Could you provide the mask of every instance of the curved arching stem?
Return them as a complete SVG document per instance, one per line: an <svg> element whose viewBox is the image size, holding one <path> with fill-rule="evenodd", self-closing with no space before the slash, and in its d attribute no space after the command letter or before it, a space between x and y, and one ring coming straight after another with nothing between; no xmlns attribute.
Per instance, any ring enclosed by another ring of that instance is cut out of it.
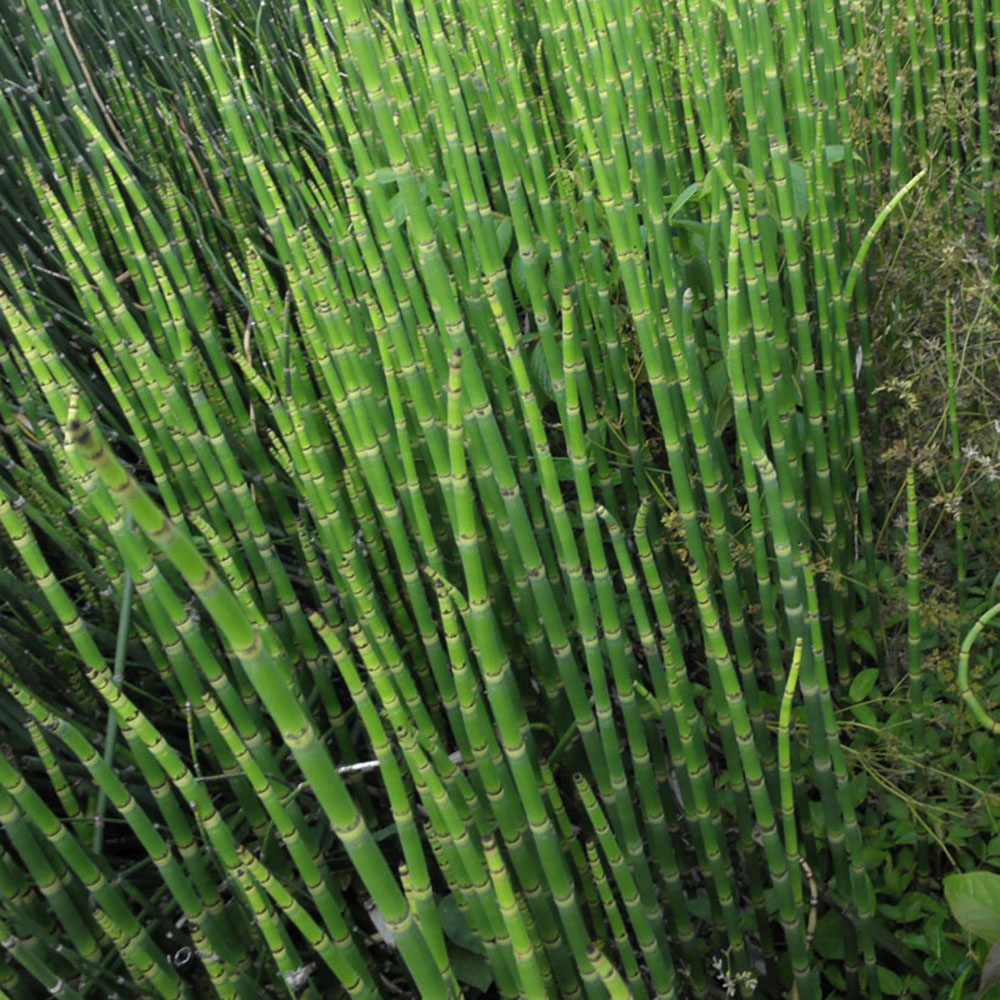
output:
<svg viewBox="0 0 1000 1000"><path fill-rule="evenodd" d="M1000 603L997 603L981 615L965 637L960 650L958 673L957 681L960 695L980 725L988 731L1000 736L1000 722L995 721L983 706L970 686L969 669L972 648L984 628L996 617L1000 614Z"/></svg>
<svg viewBox="0 0 1000 1000"><path fill-rule="evenodd" d="M922 180L926 173L925 169L919 172L904 185L886 204L879 213L863 240L846 278L843 295L845 303L849 303L853 295L861 270L879 232L888 220L892 213L910 191Z"/></svg>

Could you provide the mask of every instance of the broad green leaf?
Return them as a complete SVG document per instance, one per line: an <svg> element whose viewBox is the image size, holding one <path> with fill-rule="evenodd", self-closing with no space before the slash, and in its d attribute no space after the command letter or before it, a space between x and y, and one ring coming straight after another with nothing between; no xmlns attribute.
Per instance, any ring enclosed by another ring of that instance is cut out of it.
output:
<svg viewBox="0 0 1000 1000"><path fill-rule="evenodd" d="M956 920L968 932L992 945L1000 942L1000 875L982 871L949 875L944 880L944 895Z"/></svg>
<svg viewBox="0 0 1000 1000"><path fill-rule="evenodd" d="M866 871L858 878L857 904L862 913L865 909L874 910L876 903L876 897L875 890L870 877Z"/></svg>
<svg viewBox="0 0 1000 1000"><path fill-rule="evenodd" d="M902 800L893 795L885 800L885 809L888 814L896 819L906 819L910 814L910 810L906 808L906 803Z"/></svg>
<svg viewBox="0 0 1000 1000"><path fill-rule="evenodd" d="M676 219L674 225L683 230L696 236L700 239L704 241L703 246L707 249L707 242L710 229L709 224L697 220L681 219Z"/></svg>
<svg viewBox="0 0 1000 1000"><path fill-rule="evenodd" d="M910 894L904 898L900 918L905 923L912 923L917 920L923 918L925 912L925 908L923 900L919 894ZM905 880L908 884L912 876L905 875ZM904 884L903 889L907 888Z"/></svg>
<svg viewBox="0 0 1000 1000"><path fill-rule="evenodd" d="M825 814L822 802L809 801L808 805L810 813L812 828L818 830L822 830L825 819Z"/></svg>
<svg viewBox="0 0 1000 1000"><path fill-rule="evenodd" d="M874 688L878 680L879 672L876 668L871 668L861 672L855 677L850 686L849 693L850 700L854 702L863 702Z"/></svg>

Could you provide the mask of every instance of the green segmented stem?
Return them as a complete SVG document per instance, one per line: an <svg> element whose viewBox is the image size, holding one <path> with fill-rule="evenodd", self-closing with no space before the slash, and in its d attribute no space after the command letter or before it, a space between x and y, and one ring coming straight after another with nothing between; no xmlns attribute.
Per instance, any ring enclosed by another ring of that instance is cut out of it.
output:
<svg viewBox="0 0 1000 1000"><path fill-rule="evenodd" d="M425 571L436 588L460 706L467 731L473 761L485 795L496 818L501 836L511 853L512 862L525 899L532 913L548 955L563 985L569 989L573 978L569 954L559 932L556 919L542 893L543 875L527 837L528 830L523 808L512 788L509 769L500 751L489 715L482 702L481 692L455 619L455 609L465 616L468 611L468 602L459 591L428 567ZM546 784L546 771L542 768L542 783Z"/></svg>
<svg viewBox="0 0 1000 1000"><path fill-rule="evenodd" d="M100 756L95 748L81 731L67 720L54 717L43 704L20 685L8 678L8 687L25 708L42 725L54 732L90 772L99 786L136 834L138 839L160 872L164 882L188 918L205 933L220 961L206 962L206 969L218 988L225 964L240 959L222 925L210 915L183 868L149 816L115 773L108 761ZM222 994L234 996L239 995L223 987Z"/></svg>
<svg viewBox="0 0 1000 1000"><path fill-rule="evenodd" d="M614 943L623 966L631 994L639 1000L644 1000L648 995L642 979L639 965L628 935L627 929L608 879L596 845L588 839L586 847L587 860Z"/></svg>
<svg viewBox="0 0 1000 1000"><path fill-rule="evenodd" d="M66 818L75 819L82 815L81 806L74 791L56 757L42 729L36 720L29 719L27 725L30 738L48 775Z"/></svg>
<svg viewBox="0 0 1000 1000"><path fill-rule="evenodd" d="M913 480L907 483L906 626L881 612L889 537L873 530L886 495L866 438L880 416L869 260L892 264L903 200L920 191L923 211L947 181L995 233L992 97L1000 0L783 1L447 0L297 0L285 10L193 0L179 6L26 1L0 27L5 79L0 129L0 551L0 668L11 689L0 728L32 787L79 838L107 853L97 868L155 940L169 931L203 953L203 988L224 995L375 990L381 974L417 996L459 992L440 894L449 890L503 996L666 995L643 951L677 961L673 992L709 990L705 958L726 949L729 976L764 975L760 989L816 996L819 976L799 871L813 872L843 913L846 992L880 995L875 898L857 795L826 670L846 692L870 634L883 653L907 627L914 745L929 735L921 640L920 536ZM17 954L0 965L0 989L45 990L17 956L69 983L173 990L145 944L99 903L87 913L86 879L44 840L51 817L28 815L8 794L0 809L11 857L0 898ZM960 613L967 616L969 496L962 477L956 320L945 297L952 497ZM978 723L995 726L971 679L971 644L959 686ZM566 795L575 771L584 774L600 823ZM578 824L607 831L615 858L586 848ZM372 910L381 940L355 932L362 905ZM107 793L125 814L100 822ZM56 431L79 418L68 443Z"/></svg>
<svg viewBox="0 0 1000 1000"><path fill-rule="evenodd" d="M602 952L599 945L593 943L588 950L588 956L594 967L611 1000L625 1000L635 995L626 984L621 975L612 965L610 961Z"/></svg>
<svg viewBox="0 0 1000 1000"><path fill-rule="evenodd" d="M512 680L501 638L491 611L483 565L477 547L472 497L469 487L463 433L462 388L462 356L457 351L451 358L449 379L448 432L456 510L456 534L465 575L469 610L467 624L478 652L481 672L499 736L543 866L547 872L556 906L585 985L593 974L586 961L583 922L576 904L574 887L543 802L525 738L528 731L520 698L511 690Z"/></svg>
<svg viewBox="0 0 1000 1000"><path fill-rule="evenodd" d="M568 450L573 467L590 568L598 598L599 615L598 620L611 663L616 694L626 720L629 749L643 810L657 812L659 805L646 737L633 687L631 672L625 658L625 642L604 548L604 544L589 472L579 401L580 370L583 364L575 336L574 323L568 297L564 294L563 309L563 365L566 388L565 424ZM623 846L636 877L649 922L663 947L665 940L658 932L662 919L654 893L652 875L643 850L637 815L633 807L623 760L616 737L610 741L606 736L604 745L614 806ZM672 909L678 935L686 944L692 934L669 843L663 839L663 827L654 827L661 858L665 861L665 876L672 892ZM605 734L610 733L610 696L595 689L595 699L607 698L606 705L597 704L599 726Z"/></svg>
<svg viewBox="0 0 1000 1000"><path fill-rule="evenodd" d="M52 995L65 996L69 1000L82 1000L82 994L56 974L51 967L38 939L33 937L23 937L16 934L6 919L0 917L0 945L30 974Z"/></svg>
<svg viewBox="0 0 1000 1000"><path fill-rule="evenodd" d="M793 703L797 687L802 658L802 640L798 639L796 643L780 707L778 725L778 763L781 786L782 831L797 904L801 908L802 900L801 873L799 863L798 835L795 817L794 795L792 782L790 732Z"/></svg>
<svg viewBox="0 0 1000 1000"><path fill-rule="evenodd" d="M239 852L240 860L255 880L304 936L311 946L322 958L350 996L377 998L381 995L369 977L360 975L355 967L345 959L339 948L278 880L248 849L240 847Z"/></svg>
<svg viewBox="0 0 1000 1000"><path fill-rule="evenodd" d="M416 913L418 922L438 965L443 980L448 982L452 977L438 914L429 901L430 878L408 794L403 783L402 775L381 722L347 649L333 630L318 616L313 616L312 623L329 651L358 708L378 760L402 846L414 897L421 903Z"/></svg>
<svg viewBox="0 0 1000 1000"><path fill-rule="evenodd" d="M924 701L923 684L921 598L921 560L916 482L914 469L910 467L907 472L906 486L907 500L907 607L908 615L907 638L907 658L910 687L910 697L913 720L913 736L915 747L923 748L925 706Z"/></svg>
<svg viewBox="0 0 1000 1000"><path fill-rule="evenodd" d="M501 913L508 930L514 954L521 995L531 1000L536 997L540 1000L548 995L540 963L541 957L537 952L525 925L515 892L501 854L495 842L490 837L483 843L487 863Z"/></svg>
<svg viewBox="0 0 1000 1000"><path fill-rule="evenodd" d="M123 894L107 880L91 857L79 842L56 817L13 766L4 759L0 761L0 817L8 817L18 808L22 809L71 870L91 892L98 904L93 916L110 935L124 962L159 996L172 1000L188 995L184 984L127 906Z"/></svg>
<svg viewBox="0 0 1000 1000"><path fill-rule="evenodd" d="M971 654L976 641L989 623L1000 614L1000 604L996 604L981 614L966 634L960 649L957 677L959 694L980 726L994 734L1000 734L1000 725L985 708L972 688L970 676Z"/></svg>
<svg viewBox="0 0 1000 1000"><path fill-rule="evenodd" d="M603 810L583 775L577 774L574 779L578 793L610 866L612 874L624 902L629 919L648 967L657 997L675 997L675 975L673 963L669 950L661 950L646 916L637 885Z"/></svg>
<svg viewBox="0 0 1000 1000"><path fill-rule="evenodd" d="M945 338L948 390L948 415L950 446L950 468L953 510L955 529L955 556L957 592L960 624L964 624L964 612L967 589L967 570L963 508L961 487L962 477L962 457L957 398L957 389L959 376L954 338L952 297L948 296L945 303Z"/></svg>
<svg viewBox="0 0 1000 1000"><path fill-rule="evenodd" d="M317 743L313 728L301 705L286 686L287 669L280 666L251 625L230 591L225 587L188 538L162 512L114 458L94 428L84 425L74 417L69 424L70 441L94 467L116 499L133 514L136 522L167 555L212 616L245 669L266 708L278 724L301 769L321 796L322 806L387 919L398 935L400 948L418 982L425 977L434 979L433 961L413 921L406 900L324 749Z"/></svg>

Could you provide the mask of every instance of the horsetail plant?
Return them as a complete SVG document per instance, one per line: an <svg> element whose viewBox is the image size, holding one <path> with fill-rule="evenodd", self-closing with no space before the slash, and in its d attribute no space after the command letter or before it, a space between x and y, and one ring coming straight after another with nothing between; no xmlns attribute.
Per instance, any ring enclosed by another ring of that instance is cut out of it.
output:
<svg viewBox="0 0 1000 1000"><path fill-rule="evenodd" d="M872 407L872 258L945 152L975 178L987 234L995 236L992 154L998 20L982 4L864 4L462 0L302 0L290 5L23 0L0 16L2 158L0 266L0 995L212 997L642 997L828 995L813 943L818 909L844 927L844 982L849 995L881 996L880 964L895 961L878 924L841 703L859 669L880 669L890 645L875 527L884 490L867 463L863 424ZM907 480L908 643L915 744L930 717L921 658L918 487ZM997 730L971 686L967 661L990 611L965 639L957 684L977 720ZM957 354L948 310L949 427L958 464ZM972 120L936 111L952 92L976 106ZM960 525L957 566L966 591L966 537ZM855 104L888 127L858 127Z"/></svg>

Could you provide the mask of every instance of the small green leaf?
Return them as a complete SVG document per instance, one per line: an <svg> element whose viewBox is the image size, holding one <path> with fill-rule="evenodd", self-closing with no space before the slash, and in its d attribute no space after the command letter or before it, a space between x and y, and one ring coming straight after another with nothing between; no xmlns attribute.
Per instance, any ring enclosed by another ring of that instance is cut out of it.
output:
<svg viewBox="0 0 1000 1000"><path fill-rule="evenodd" d="M924 908L923 901L919 894L910 894L904 898L900 918L901 922L906 923L912 923L924 917ZM910 877L906 875L906 881L908 882Z"/></svg>
<svg viewBox="0 0 1000 1000"><path fill-rule="evenodd" d="M573 482L574 478L572 460L565 457L558 457L553 459L553 463L560 481L565 482Z"/></svg>
<svg viewBox="0 0 1000 1000"><path fill-rule="evenodd" d="M884 967L878 966L878 981L882 993L891 996L898 996L902 995L905 989L904 982L896 973Z"/></svg>
<svg viewBox="0 0 1000 1000"><path fill-rule="evenodd" d="M383 167L375 170L374 177L376 183L384 185L391 184L396 182L396 174L394 168L390 167Z"/></svg>
<svg viewBox="0 0 1000 1000"><path fill-rule="evenodd" d="M850 782L849 791L854 808L858 808L864 802L867 797L869 788L869 778L867 774L862 773L853 778Z"/></svg>
<svg viewBox="0 0 1000 1000"><path fill-rule="evenodd" d="M449 956L454 974L459 981L484 993L488 991L493 983L493 975L485 958L460 948L451 950Z"/></svg>
<svg viewBox="0 0 1000 1000"><path fill-rule="evenodd" d="M539 400L540 405L552 399L552 382L542 343L539 341L532 350L529 356L529 366L535 382L535 386L543 398Z"/></svg>
<svg viewBox="0 0 1000 1000"><path fill-rule="evenodd" d="M779 237L779 227L775 217L770 212L759 215L757 220L759 235L762 245L769 246L774 246Z"/></svg>
<svg viewBox="0 0 1000 1000"><path fill-rule="evenodd" d="M1000 875L982 871L948 875L944 880L944 894L956 920L968 932L992 945L1000 942Z"/></svg>
<svg viewBox="0 0 1000 1000"><path fill-rule="evenodd" d="M477 955L485 955L485 948L469 925L464 915L461 911L453 894L449 895L439 902L437 907L443 931L452 942L462 948Z"/></svg>
<svg viewBox="0 0 1000 1000"><path fill-rule="evenodd" d="M692 234L691 239L694 254L693 258L684 268L684 281L687 286L700 293L707 299L711 299L713 292L712 279L707 260L707 248L702 245L702 238L700 234Z"/></svg>
<svg viewBox="0 0 1000 1000"><path fill-rule="evenodd" d="M397 225L401 225L406 221L407 215L407 208L402 193L398 193L390 199L389 208L393 218Z"/></svg>
<svg viewBox="0 0 1000 1000"><path fill-rule="evenodd" d="M852 714L862 725L875 729L878 725L878 718L869 705L855 705L850 708Z"/></svg>
<svg viewBox="0 0 1000 1000"><path fill-rule="evenodd" d="M668 213L668 221L673 222L684 206L694 198L703 196L705 192L703 184L699 182L695 182L688 186L676 199L673 203Z"/></svg>
<svg viewBox="0 0 1000 1000"><path fill-rule="evenodd" d="M874 910L876 901L875 894L875 890L871 880L866 871L858 878L857 903L860 909L862 905L868 910Z"/></svg>
<svg viewBox="0 0 1000 1000"><path fill-rule="evenodd" d="M789 177L792 190L795 214L801 220L807 217L809 209L808 182L806 170L802 164L793 160L790 164Z"/></svg>
<svg viewBox="0 0 1000 1000"><path fill-rule="evenodd" d="M967 996L965 987L967 982L974 972L974 967L968 962L967 967L963 968L959 977L955 982L948 996L948 1000L964 1000Z"/></svg>
<svg viewBox="0 0 1000 1000"><path fill-rule="evenodd" d="M834 986L839 992L838 995L842 995L846 993L847 984L844 976L840 968L835 965L828 964L823 967L824 975Z"/></svg>
<svg viewBox="0 0 1000 1000"><path fill-rule="evenodd" d="M677 218L672 224L681 231L683 244L686 249L686 256L696 263L700 262L707 268L707 263L710 232L710 226L702 222L681 218ZM693 287L698 288L699 286L696 282Z"/></svg>
<svg viewBox="0 0 1000 1000"><path fill-rule="evenodd" d="M716 435L720 435L728 426L733 419L734 415L734 405L731 397L726 397L716 408L714 420L714 430Z"/></svg>
<svg viewBox="0 0 1000 1000"><path fill-rule="evenodd" d="M606 418L602 417L587 429L586 436L592 451L607 448L608 424Z"/></svg>
<svg viewBox="0 0 1000 1000"><path fill-rule="evenodd" d="M1000 945L994 945L990 951L983 966L978 991L976 995L976 1000L988 1000L992 997L1000 996Z"/></svg>
<svg viewBox="0 0 1000 1000"><path fill-rule="evenodd" d="M514 291L522 307L527 310L531 311L531 302L526 279L524 260L520 254L515 254L509 269L509 274Z"/></svg>
<svg viewBox="0 0 1000 1000"><path fill-rule="evenodd" d="M879 671L874 668L870 668L859 673L852 682L849 691L849 697L852 702L859 702L864 701L873 689L878 681Z"/></svg>
<svg viewBox="0 0 1000 1000"><path fill-rule="evenodd" d="M552 303L560 303L564 287L564 281L560 281L558 273L550 267L546 272L546 283Z"/></svg>
<svg viewBox="0 0 1000 1000"><path fill-rule="evenodd" d="M701 894L688 902L688 908L692 916L705 921L711 919L711 912L709 900L705 895Z"/></svg>
<svg viewBox="0 0 1000 1000"><path fill-rule="evenodd" d="M850 635L851 641L871 657L876 657L877 653L876 647L870 631L856 622L850 629Z"/></svg>
<svg viewBox="0 0 1000 1000"><path fill-rule="evenodd" d="M838 913L834 911L828 911L817 923L814 943L817 951L822 958L829 960L843 960L845 956L845 950L846 928L844 918Z"/></svg>
<svg viewBox="0 0 1000 1000"><path fill-rule="evenodd" d="M513 241L513 228L511 220L505 216L499 216L496 228L496 236L499 248L501 258L506 258Z"/></svg>
<svg viewBox="0 0 1000 1000"><path fill-rule="evenodd" d="M716 403L731 396L729 389L729 377L725 359L714 362L707 368L706 375L711 401Z"/></svg>
<svg viewBox="0 0 1000 1000"><path fill-rule="evenodd" d="M831 164L843 161L846 155L846 151L844 145L836 144L836 145L826 145L826 156L827 162Z"/></svg>

